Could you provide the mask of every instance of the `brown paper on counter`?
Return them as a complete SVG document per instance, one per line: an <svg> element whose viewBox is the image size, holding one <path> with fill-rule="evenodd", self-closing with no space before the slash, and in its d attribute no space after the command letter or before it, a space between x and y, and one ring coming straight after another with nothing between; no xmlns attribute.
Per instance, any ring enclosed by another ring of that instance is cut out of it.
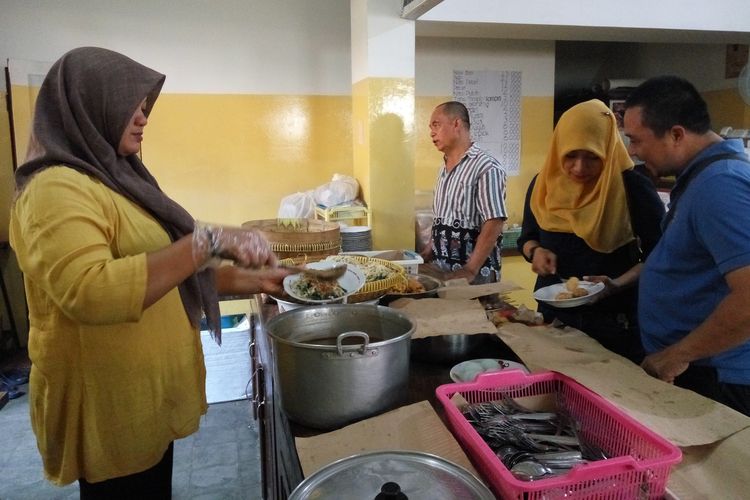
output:
<svg viewBox="0 0 750 500"><path fill-rule="evenodd" d="M498 327L498 335L524 362L532 370L544 369L558 371L575 379L582 384L620 407L637 420L679 446L694 446L716 442L750 426L750 418L710 399L651 377L638 366L628 360L605 349L596 341L579 331L571 328L562 330L548 326L532 327L520 324L508 323Z"/></svg>
<svg viewBox="0 0 750 500"><path fill-rule="evenodd" d="M475 300L452 300L437 298L431 298L415 299L403 298L390 303L390 307L398 309L405 314L417 325L412 338L416 339L434 336L460 334L495 333L497 330L494 324L489 320L482 304Z"/></svg>
<svg viewBox="0 0 750 500"><path fill-rule="evenodd" d="M479 477L476 471L456 440L443 423L428 401L421 401L350 425L331 432L311 437L297 437L295 442L304 476L307 477L322 467L340 459L367 452L400 450L417 451L434 454L462 467Z"/></svg>
<svg viewBox="0 0 750 500"><path fill-rule="evenodd" d="M508 281L504 281L479 285L469 285L464 278L463 280L446 281L444 288L438 289L438 296L443 299L458 300L472 299L486 295L498 294L502 294L521 289L515 283Z"/></svg>
<svg viewBox="0 0 750 500"><path fill-rule="evenodd" d="M747 498L747 482L749 474L746 466L750 461L750 429L745 429L725 439L712 444L682 448L683 455L682 462L671 472L668 483L668 488L679 500L713 500L719 498L734 499Z"/></svg>

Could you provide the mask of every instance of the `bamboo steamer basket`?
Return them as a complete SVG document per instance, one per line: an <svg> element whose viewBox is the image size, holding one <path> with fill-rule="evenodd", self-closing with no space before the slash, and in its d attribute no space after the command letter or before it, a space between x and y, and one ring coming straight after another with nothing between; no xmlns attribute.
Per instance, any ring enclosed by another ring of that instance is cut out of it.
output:
<svg viewBox="0 0 750 500"><path fill-rule="evenodd" d="M338 223L313 219L265 219L248 221L242 224L242 228L250 228L258 230L263 234L270 244L271 248L279 259L291 261L294 265L321 260L330 255L335 255L339 253L341 247L340 228Z"/></svg>

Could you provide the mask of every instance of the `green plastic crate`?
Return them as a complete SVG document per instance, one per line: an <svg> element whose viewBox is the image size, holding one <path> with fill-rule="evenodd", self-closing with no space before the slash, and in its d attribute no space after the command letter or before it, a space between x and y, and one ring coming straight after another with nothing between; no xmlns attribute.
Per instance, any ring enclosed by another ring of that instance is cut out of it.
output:
<svg viewBox="0 0 750 500"><path fill-rule="evenodd" d="M511 249L515 250L516 248L517 241L520 236L521 232L521 228L512 228L504 231L503 235L502 248L505 249Z"/></svg>

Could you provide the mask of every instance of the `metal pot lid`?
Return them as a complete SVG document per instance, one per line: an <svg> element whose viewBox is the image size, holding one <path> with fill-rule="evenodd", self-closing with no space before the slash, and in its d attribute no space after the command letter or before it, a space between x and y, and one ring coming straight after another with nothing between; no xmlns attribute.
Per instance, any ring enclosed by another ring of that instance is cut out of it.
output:
<svg viewBox="0 0 750 500"><path fill-rule="evenodd" d="M413 451L381 451L356 455L336 461L322 468L304 480L289 496L289 500L301 500L345 498L350 499L372 500L386 498L416 500L453 499L480 500L495 500L494 496L489 489L467 470L453 463L435 455ZM402 496L398 494L396 488L400 489Z"/></svg>

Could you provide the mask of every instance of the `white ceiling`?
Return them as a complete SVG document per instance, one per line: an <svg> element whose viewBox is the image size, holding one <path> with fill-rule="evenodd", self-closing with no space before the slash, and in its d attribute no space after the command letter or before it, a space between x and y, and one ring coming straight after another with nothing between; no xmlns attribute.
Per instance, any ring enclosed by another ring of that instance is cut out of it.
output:
<svg viewBox="0 0 750 500"><path fill-rule="evenodd" d="M420 15L416 22L416 36L437 37L601 41L675 43L750 43L750 8L746 0L716 0L709 2L702 0L629 0L625 2L609 0L534 0L525 2L493 0L414 0L410 7L422 4L429 9Z"/></svg>
<svg viewBox="0 0 750 500"><path fill-rule="evenodd" d="M733 32L694 30L679 30L607 27L538 25L523 24L448 22L417 20L416 25L416 35L427 37L484 38L585 41L639 42L648 43L707 43L750 44L750 32Z"/></svg>

